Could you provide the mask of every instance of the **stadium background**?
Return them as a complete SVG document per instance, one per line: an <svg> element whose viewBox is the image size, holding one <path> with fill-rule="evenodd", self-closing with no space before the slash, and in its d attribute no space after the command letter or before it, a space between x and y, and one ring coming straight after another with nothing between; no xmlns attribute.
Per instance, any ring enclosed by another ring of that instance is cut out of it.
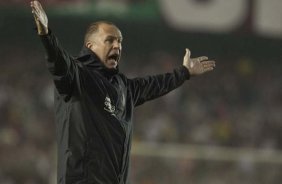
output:
<svg viewBox="0 0 282 184"><path fill-rule="evenodd" d="M217 61L217 67L214 72L192 79L177 90L162 98L146 104L136 109L131 171L131 180L133 184L181 184L185 183L202 184L254 184L280 184L282 179L282 73L281 53L282 43L282 13L279 9L282 5L280 0L229 0L227 4L224 0L64 0L41 1L47 12L51 29L58 37L62 44L71 54L76 55L81 48L84 32L89 23L96 20L105 19L115 22L121 29L124 37L121 71L131 77L166 72L181 64L185 46L192 50L192 57L206 55ZM53 111L52 82L45 66L44 52L34 29L33 18L30 12L28 0L0 0L0 7L0 145L0 184L54 184L56 177L56 154L55 129Z"/></svg>

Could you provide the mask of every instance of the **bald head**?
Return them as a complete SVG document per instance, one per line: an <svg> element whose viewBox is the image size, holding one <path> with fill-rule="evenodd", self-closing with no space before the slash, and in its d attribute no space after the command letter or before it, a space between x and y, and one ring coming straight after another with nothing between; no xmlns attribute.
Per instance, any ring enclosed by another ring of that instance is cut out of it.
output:
<svg viewBox="0 0 282 184"><path fill-rule="evenodd" d="M113 23L108 21L98 21L96 22L95 22L91 24L90 25L87 29L84 39L84 45L86 45L86 43L90 41L92 36L94 36L97 32L98 34L99 29L101 25L107 25L115 27L118 31L119 30L117 26Z"/></svg>

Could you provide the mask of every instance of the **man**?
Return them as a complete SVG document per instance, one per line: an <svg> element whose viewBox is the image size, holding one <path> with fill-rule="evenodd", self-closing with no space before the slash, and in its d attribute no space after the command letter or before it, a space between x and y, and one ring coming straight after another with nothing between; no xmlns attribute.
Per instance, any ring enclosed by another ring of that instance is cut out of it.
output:
<svg viewBox="0 0 282 184"><path fill-rule="evenodd" d="M182 66L169 73L141 78L129 79L124 75L120 73L118 67L122 49L122 35L119 29L113 23L102 21L91 24L86 33L84 43L84 47L79 57L75 59L67 53L59 44L56 38L48 27L48 19L43 9L38 1L32 1L31 6L37 27L38 33L47 52L48 68L53 77L55 87L55 119L57 127L58 157L58 183L63 184L123 184L128 183L128 176L129 158L132 135L132 124L133 108L147 101L161 96L178 87L192 76L199 75L214 69L215 65L215 61L211 61L206 57L201 57L193 59L190 58L190 52L187 48Z"/></svg>

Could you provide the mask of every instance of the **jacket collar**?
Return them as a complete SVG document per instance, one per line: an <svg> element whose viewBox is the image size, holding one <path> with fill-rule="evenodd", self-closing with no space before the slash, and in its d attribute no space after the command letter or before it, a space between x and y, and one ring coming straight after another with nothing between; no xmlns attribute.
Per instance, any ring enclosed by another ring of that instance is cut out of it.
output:
<svg viewBox="0 0 282 184"><path fill-rule="evenodd" d="M88 48L84 46L83 47L80 52L78 57L76 59L82 63L83 65L91 68L98 71L105 76L105 77L110 78L119 73L118 65L116 69L112 69L106 68L104 64L102 62L94 52Z"/></svg>

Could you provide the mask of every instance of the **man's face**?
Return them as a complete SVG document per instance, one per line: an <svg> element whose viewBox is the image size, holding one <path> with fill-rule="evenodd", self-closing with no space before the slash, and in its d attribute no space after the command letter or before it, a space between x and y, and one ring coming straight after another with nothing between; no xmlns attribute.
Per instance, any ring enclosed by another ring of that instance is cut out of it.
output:
<svg viewBox="0 0 282 184"><path fill-rule="evenodd" d="M101 24L97 33L95 33L90 37L90 41L86 43L86 46L90 49L98 56L101 61L107 68L112 69L116 68L120 59L122 47L121 44L122 40L122 36L120 31L115 26L106 24Z"/></svg>

